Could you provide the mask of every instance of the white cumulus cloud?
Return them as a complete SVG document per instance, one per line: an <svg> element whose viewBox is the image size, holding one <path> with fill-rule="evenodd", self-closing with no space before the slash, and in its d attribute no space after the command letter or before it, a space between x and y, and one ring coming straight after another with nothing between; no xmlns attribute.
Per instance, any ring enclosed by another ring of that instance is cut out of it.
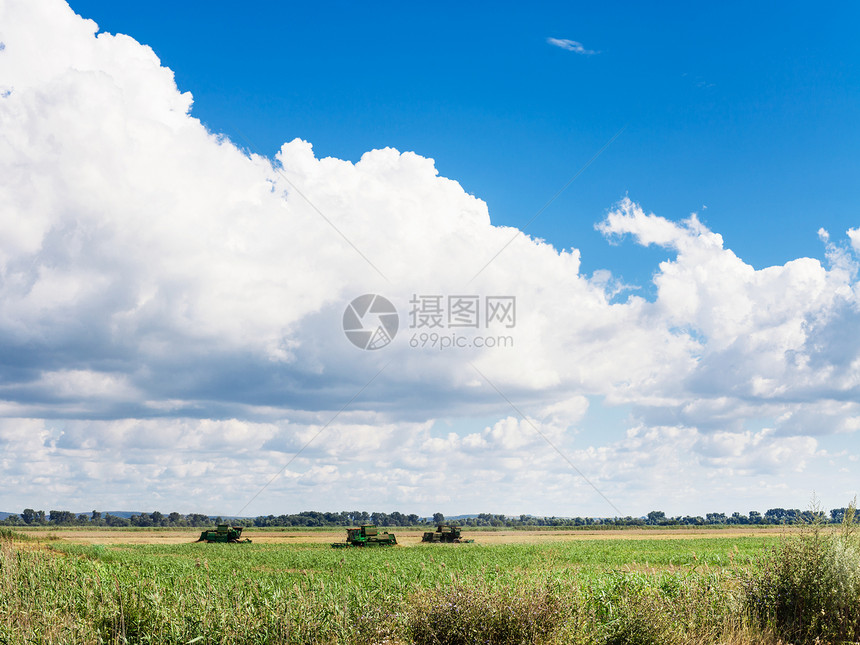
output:
<svg viewBox="0 0 860 645"><path fill-rule="evenodd" d="M591 55L597 53L596 51L586 49L581 43L573 40L549 37L546 42L552 45L578 54Z"/></svg>
<svg viewBox="0 0 860 645"><path fill-rule="evenodd" d="M860 415L860 356L856 228L843 241L826 239L828 263L805 258L756 271L695 216L674 223L625 198L597 225L610 242L664 246L674 256L656 268L653 302L613 278L610 268L583 276L578 249L560 249L521 234L470 284L469 279L518 233L492 224L486 204L437 171L432 159L388 148L366 152L357 162L317 157L307 140L286 141L273 160L245 153L193 117L192 100L150 49L127 36L104 34L58 0L8 0L0 5L0 209L0 436L5 491L0 505L124 505L232 512L289 462L285 472L249 512L349 505L431 512L433 504L459 505L445 509L590 514L614 513L540 436L544 434L612 499L628 500L636 513L661 491L686 491L692 498L728 472L763 490L782 490L778 463L791 459L812 480L830 454L819 446L820 438L855 433ZM485 330L512 339L505 347L440 349L418 337L435 329L409 329L411 303L417 294L515 296L517 324ZM400 332L390 347L361 352L346 339L340 326L346 303L363 293L384 293L400 312ZM582 431L594 408L629 408L629 420L598 435ZM658 467L666 460L687 463L683 487ZM592 53L574 40L549 39L550 44L580 53ZM213 496L214 481L235 482ZM444 429L448 419L460 419L455 431Z"/></svg>

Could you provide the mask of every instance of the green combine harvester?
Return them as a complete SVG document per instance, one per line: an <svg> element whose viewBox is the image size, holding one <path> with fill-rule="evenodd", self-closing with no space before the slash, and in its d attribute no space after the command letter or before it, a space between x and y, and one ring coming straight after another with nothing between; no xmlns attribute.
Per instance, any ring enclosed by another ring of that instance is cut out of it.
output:
<svg viewBox="0 0 860 645"><path fill-rule="evenodd" d="M475 541L471 539L467 540L461 539L461 527L454 525L437 525L436 532L423 532L422 542L435 543L471 543Z"/></svg>
<svg viewBox="0 0 860 645"><path fill-rule="evenodd" d="M393 533L383 532L379 532L376 526L372 525L363 525L358 528L351 528L347 529L347 539L345 543L334 543L330 546L334 548L363 547L384 546L393 546L397 545L396 537Z"/></svg>
<svg viewBox="0 0 860 645"><path fill-rule="evenodd" d="M244 527L238 526L231 526L227 524L219 524L216 529L203 530L197 542L216 543L251 543L251 539L240 539Z"/></svg>

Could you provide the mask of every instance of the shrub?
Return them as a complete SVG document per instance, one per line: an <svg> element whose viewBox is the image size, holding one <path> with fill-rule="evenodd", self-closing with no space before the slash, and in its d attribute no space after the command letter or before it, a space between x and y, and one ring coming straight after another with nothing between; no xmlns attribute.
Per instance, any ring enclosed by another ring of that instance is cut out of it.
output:
<svg viewBox="0 0 860 645"><path fill-rule="evenodd" d="M851 532L850 521L840 533L825 533L816 525L797 536L785 538L781 545L773 549L763 561L760 568L746 580L746 602L753 619L762 627L772 630L776 635L793 643L854 642L860 640L860 544ZM845 516L854 516L852 511Z"/></svg>

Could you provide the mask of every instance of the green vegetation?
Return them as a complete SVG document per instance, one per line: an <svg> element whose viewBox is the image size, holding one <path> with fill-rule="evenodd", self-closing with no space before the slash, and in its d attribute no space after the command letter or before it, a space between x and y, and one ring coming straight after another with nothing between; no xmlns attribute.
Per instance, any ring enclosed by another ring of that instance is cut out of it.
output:
<svg viewBox="0 0 860 645"><path fill-rule="evenodd" d="M814 524L798 533L675 540L666 532L657 539L606 539L507 544L416 545L408 548L335 550L318 544L269 544L87 545L27 538L6 529L0 531L0 644L35 643L163 643L167 644L222 643L416 643L422 645L553 643L616 645L675 644L776 645L780 643L844 643L860 639L860 546L853 533L853 504L841 529Z"/></svg>
<svg viewBox="0 0 860 645"><path fill-rule="evenodd" d="M814 524L806 528L802 534L783 541L764 558L762 565L747 581L746 601L751 614L762 627L768 628L795 643L855 643L860 641L860 541L854 531L855 504L848 508L840 533L824 532L820 525Z"/></svg>
<svg viewBox="0 0 860 645"><path fill-rule="evenodd" d="M773 539L762 537L661 540L599 540L507 545L428 545L380 550L333 550L324 545L212 544L87 546L60 542L39 544L20 542L6 533L0 551L0 643L305 643L402 642L435 643L604 642L681 642L690 635L721 634L738 627L731 619L741 608L737 572L751 565Z"/></svg>

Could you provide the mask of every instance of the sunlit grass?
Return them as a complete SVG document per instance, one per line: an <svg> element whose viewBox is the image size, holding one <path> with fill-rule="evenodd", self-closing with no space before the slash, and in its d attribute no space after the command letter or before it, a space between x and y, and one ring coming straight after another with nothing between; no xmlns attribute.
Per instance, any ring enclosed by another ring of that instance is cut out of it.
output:
<svg viewBox="0 0 860 645"><path fill-rule="evenodd" d="M0 539L0 643L429 643L482 642L635 643L752 642L753 635L737 640L750 626L743 620L740 576L755 568L757 558L780 539L770 536L643 540L574 540L545 543L432 545L371 549L332 549L326 544L264 544L84 545L65 542L22 542L7 534Z"/></svg>

